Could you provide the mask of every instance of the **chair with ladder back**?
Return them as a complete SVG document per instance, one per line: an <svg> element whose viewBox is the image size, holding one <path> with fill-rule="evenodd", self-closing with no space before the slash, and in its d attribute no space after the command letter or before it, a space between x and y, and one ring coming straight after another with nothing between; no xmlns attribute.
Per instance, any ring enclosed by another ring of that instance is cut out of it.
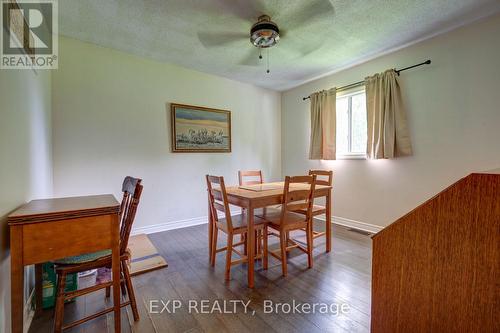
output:
<svg viewBox="0 0 500 333"><path fill-rule="evenodd" d="M263 183L263 175L261 170L240 170L238 172L239 186L258 185ZM261 243L256 241L262 235L257 235L255 243L255 247L258 253L261 249L260 247ZM245 234L241 234L241 241L245 241ZM247 255L247 250L246 245L244 249L244 254ZM244 213L244 209L242 209L242 213Z"/></svg>
<svg viewBox="0 0 500 333"><path fill-rule="evenodd" d="M262 171L260 170L241 170L239 171L238 172L239 184L240 186L245 185L253 185L262 184L263 182L263 178Z"/></svg>
<svg viewBox="0 0 500 333"><path fill-rule="evenodd" d="M120 263L121 287L123 296L128 295L129 300L120 304L113 304L113 307L101 311L97 313L63 326L64 308L65 301L80 296L106 288L106 297L109 297L109 289L112 285L112 281L105 282L100 284L74 291L65 292L66 275L101 268L110 268L112 263L111 250L105 250L93 253L66 258L55 261L56 269L58 280L56 299L54 325L54 332L59 333L64 329L67 329L96 318L102 315L112 312L118 307L131 306L134 320L139 321L139 315L129 269L127 263L131 258L130 252L127 248L129 238L135 216L142 192L141 179L126 177L122 185L123 197L120 210Z"/></svg>
<svg viewBox="0 0 500 333"><path fill-rule="evenodd" d="M330 170L309 170L309 175L317 175L316 181L316 185L321 185L332 186L333 178L333 172ZM326 214L326 207L319 205L313 205L311 215L314 220L314 217L319 215ZM313 225L313 239L326 235L326 232L322 231L314 231L314 222ZM297 213L306 214L306 210L298 210Z"/></svg>
<svg viewBox="0 0 500 333"><path fill-rule="evenodd" d="M287 277L287 252L295 248L297 248L308 255L308 267L312 268L313 264L312 229L312 211L316 179L316 175L309 175L303 176L286 177L283 193L283 200L280 210L272 209L265 211L260 216L268 223L273 232L277 230L278 234L271 233L280 238L280 246L279 255L275 252L268 252L282 262L282 275ZM306 248L289 237L289 233L296 230L301 230L306 232ZM295 212L298 210L304 210L307 214L302 214Z"/></svg>
<svg viewBox="0 0 500 333"><path fill-rule="evenodd" d="M245 212L237 215L231 216L225 185L223 177L206 175L207 188L208 192L210 212L214 223L214 227L211 248L212 248L211 259L211 265L215 267L216 253L226 250L225 279L226 281L230 280L230 274L231 266L249 261L247 255L240 252L234 248L240 246L246 247L246 241L249 237L242 237L241 241L237 243L233 243L233 239L235 235L245 235L247 232L247 216ZM257 241L264 243L258 247L264 250L258 252L254 259L263 259L263 268L267 269L268 264L267 249L267 223L259 217L254 217L254 225ZM227 246L217 249L218 234L219 230L227 234ZM232 252L235 252L241 258L236 260L232 261ZM219 218L219 211L223 217Z"/></svg>

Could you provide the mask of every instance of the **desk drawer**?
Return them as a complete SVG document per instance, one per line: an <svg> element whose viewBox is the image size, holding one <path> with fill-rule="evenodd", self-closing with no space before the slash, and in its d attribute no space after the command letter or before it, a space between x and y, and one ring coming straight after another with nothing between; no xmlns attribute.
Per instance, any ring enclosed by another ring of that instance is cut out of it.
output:
<svg viewBox="0 0 500 333"><path fill-rule="evenodd" d="M76 255L112 248L113 240L116 234L116 240L119 236L118 214L113 214L109 215L105 215L38 223L28 224L23 225L23 265L34 264Z"/></svg>

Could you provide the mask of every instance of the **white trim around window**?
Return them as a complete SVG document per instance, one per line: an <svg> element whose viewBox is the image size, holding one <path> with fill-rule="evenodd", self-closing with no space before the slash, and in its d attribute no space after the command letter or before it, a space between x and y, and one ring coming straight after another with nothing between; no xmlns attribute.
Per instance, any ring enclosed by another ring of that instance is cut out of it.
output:
<svg viewBox="0 0 500 333"><path fill-rule="evenodd" d="M345 91L337 95L337 99L347 99L348 104L347 107L347 115L348 119L347 123L348 128L346 128L347 136L347 143L346 152L341 153L337 153L337 159L341 160L345 160L349 159L354 160L362 160L366 159L366 152L352 152L352 136L353 128L352 101L352 97L361 94L365 94L365 86L356 87L356 88ZM336 126L339 126L339 122L338 121ZM339 128L337 127L337 131Z"/></svg>
<svg viewBox="0 0 500 333"><path fill-rule="evenodd" d="M335 157L339 160L363 160L367 159L367 157L365 153L348 153L344 154L339 154Z"/></svg>

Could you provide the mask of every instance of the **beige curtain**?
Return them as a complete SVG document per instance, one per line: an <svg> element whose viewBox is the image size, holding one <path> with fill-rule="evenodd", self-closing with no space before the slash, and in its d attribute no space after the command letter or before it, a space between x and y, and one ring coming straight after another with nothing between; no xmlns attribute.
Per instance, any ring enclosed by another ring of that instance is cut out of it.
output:
<svg viewBox="0 0 500 333"><path fill-rule="evenodd" d="M311 115L311 133L310 144L309 159L314 160L322 159L325 160L336 160L336 88L329 89L331 90L317 92L310 95Z"/></svg>
<svg viewBox="0 0 500 333"><path fill-rule="evenodd" d="M374 75L365 79L368 132L367 147L367 154L369 158L374 159L392 158L411 155L412 151L411 144L404 107L402 103L400 87L396 72L392 69L379 74Z"/></svg>

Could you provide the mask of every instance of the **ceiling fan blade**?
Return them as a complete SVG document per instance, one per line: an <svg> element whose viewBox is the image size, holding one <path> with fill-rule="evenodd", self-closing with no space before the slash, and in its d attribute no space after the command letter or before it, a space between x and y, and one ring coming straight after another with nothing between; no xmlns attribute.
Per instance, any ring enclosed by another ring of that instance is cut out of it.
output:
<svg viewBox="0 0 500 333"><path fill-rule="evenodd" d="M236 16L242 19L247 20L253 23L260 15L264 14L263 10L265 9L263 5L260 0L255 0L251 1L247 0L216 0L222 8L220 9L231 13Z"/></svg>
<svg viewBox="0 0 500 333"><path fill-rule="evenodd" d="M219 47L228 45L248 39L249 37L247 33L233 32L198 32L197 34L199 40L205 48Z"/></svg>
<svg viewBox="0 0 500 333"><path fill-rule="evenodd" d="M300 47L295 47L297 46L291 47L295 49L295 53L299 53L301 58L305 57L310 54L318 50L323 46L323 42L319 41L315 41L304 44Z"/></svg>
<svg viewBox="0 0 500 333"><path fill-rule="evenodd" d="M294 43L279 43L278 47L286 50L290 54L294 54L298 57L303 57L321 48L324 44L324 40L322 36L319 36L316 38L313 37L306 39L301 38L292 32L291 33L287 30L280 30L280 37L285 37L286 41L294 39Z"/></svg>
<svg viewBox="0 0 500 333"><path fill-rule="evenodd" d="M259 51L256 47L252 47L245 57L241 60L239 64L241 65L248 66L258 66L262 64L264 64L263 59L259 59Z"/></svg>
<svg viewBox="0 0 500 333"><path fill-rule="evenodd" d="M278 17L277 21L287 25L291 29L295 30L303 26L306 26L314 23L323 21L329 17L333 17L334 12L334 8L329 0L314 0L312 1L304 1L305 5L299 10L296 10L294 13L287 17Z"/></svg>

